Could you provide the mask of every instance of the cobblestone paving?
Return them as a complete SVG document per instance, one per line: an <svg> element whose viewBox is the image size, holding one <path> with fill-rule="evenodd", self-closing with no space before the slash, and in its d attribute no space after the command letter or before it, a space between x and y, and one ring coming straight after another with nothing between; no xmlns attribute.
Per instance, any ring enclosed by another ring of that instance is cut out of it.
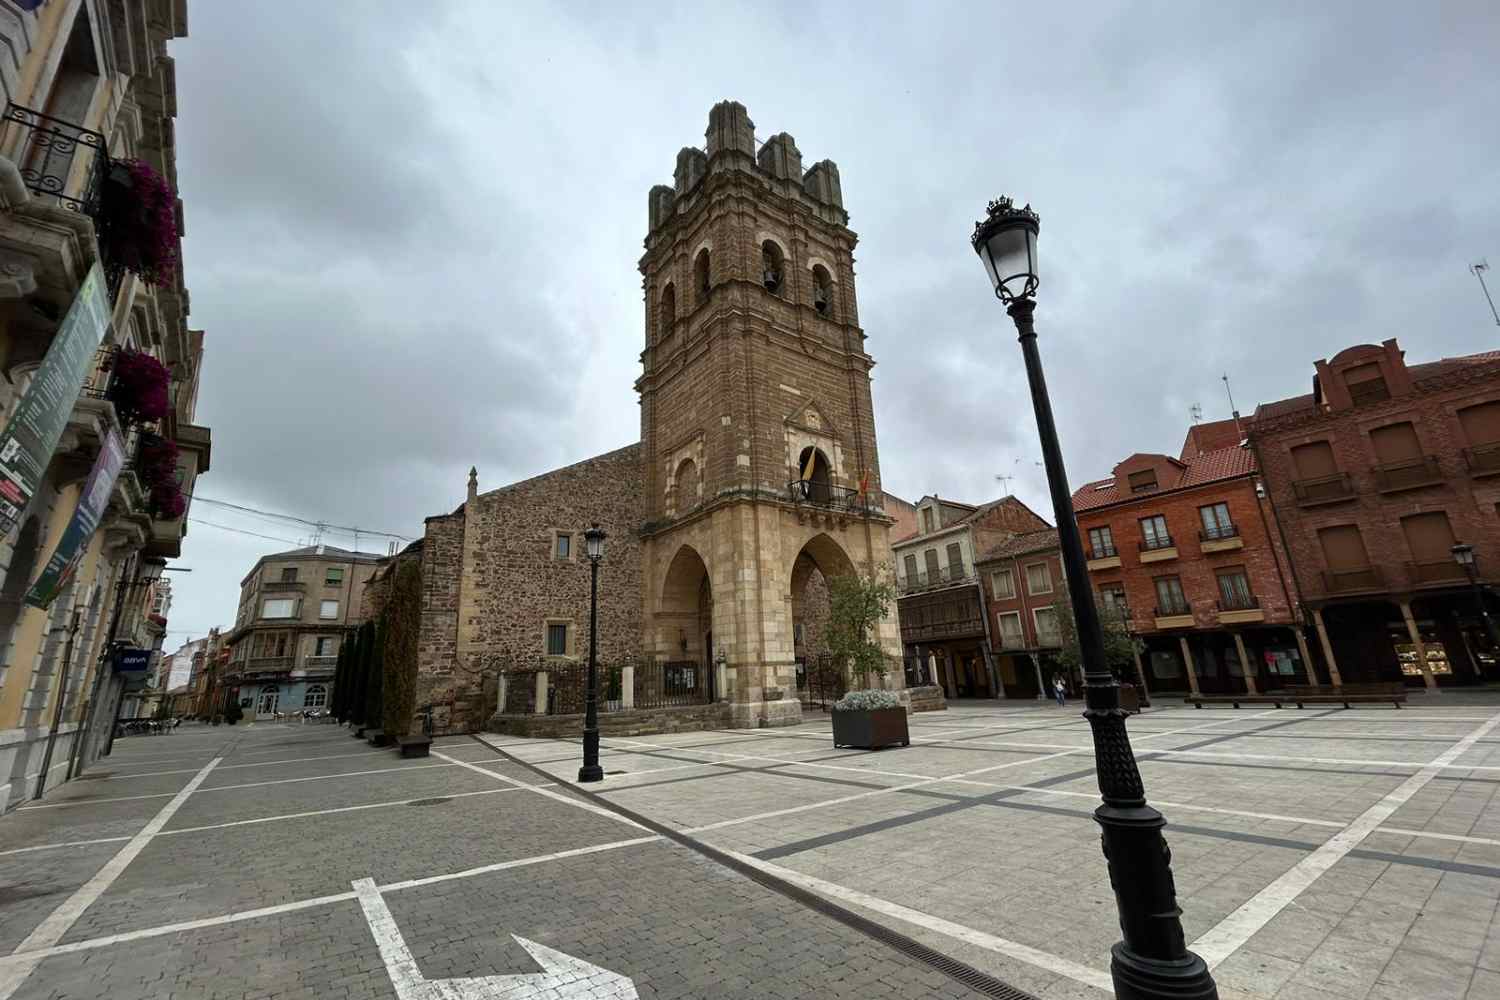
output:
<svg viewBox="0 0 1500 1000"><path fill-rule="evenodd" d="M130 998L430 997L433 980L482 978L496 997L954 997L978 996L940 972L700 855L615 816L468 738L442 739L429 759L403 761L392 751L370 749L333 725L263 725L185 729L169 736L124 739L87 779L55 788L42 802L0 818L0 999ZM838 787L806 783L824 797Z"/></svg>

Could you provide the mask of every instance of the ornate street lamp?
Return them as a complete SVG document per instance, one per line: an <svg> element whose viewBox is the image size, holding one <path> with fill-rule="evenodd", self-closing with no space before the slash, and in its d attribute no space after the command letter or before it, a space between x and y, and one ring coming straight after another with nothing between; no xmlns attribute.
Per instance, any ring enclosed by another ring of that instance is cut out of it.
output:
<svg viewBox="0 0 1500 1000"><path fill-rule="evenodd" d="M1452 546L1451 551L1455 559L1463 568L1469 580L1481 618L1487 630L1493 651L1500 657L1500 629L1488 612L1482 587L1479 582L1476 559L1471 545L1461 542Z"/></svg>
<svg viewBox="0 0 1500 1000"><path fill-rule="evenodd" d="M577 778L581 782L601 781L604 775L599 762L599 735L597 713L597 589L599 564L602 558L606 532L595 522L584 534L587 557L591 565L591 589L589 655L586 698L586 709L583 738L584 761Z"/></svg>
<svg viewBox="0 0 1500 1000"><path fill-rule="evenodd" d="M1086 717L1093 732L1097 778L1103 802L1096 812L1124 939L1112 947L1111 972L1118 1000L1214 1000L1218 992L1204 960L1187 950L1170 865L1170 854L1162 834L1165 818L1146 802L1143 783L1126 731L1126 713L1120 708L1118 684L1108 667L1100 622L1093 600L1078 599L1072 604L1085 672ZM985 267L995 291L1015 323L1027 374L1060 541L1062 560L1069 591L1078 596L1092 593L1032 321L1039 278L1036 247L1040 217L1027 205L1021 209L1003 197L989 204L987 218L977 223L971 241Z"/></svg>

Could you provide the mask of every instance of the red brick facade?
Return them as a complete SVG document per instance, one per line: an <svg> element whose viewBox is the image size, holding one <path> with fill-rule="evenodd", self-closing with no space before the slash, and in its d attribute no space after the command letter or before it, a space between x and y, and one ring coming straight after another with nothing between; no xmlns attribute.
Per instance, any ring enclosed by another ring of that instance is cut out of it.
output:
<svg viewBox="0 0 1500 1000"><path fill-rule="evenodd" d="M1497 664L1466 577L1450 553L1454 541L1473 545L1480 577L1491 586L1500 581L1500 352L1408 366L1395 339L1381 345L1357 345L1315 365L1314 393L1260 406L1249 425L1250 437L1296 569L1296 582L1343 680L1429 682L1419 665L1428 661L1433 683L1460 683L1497 678Z"/></svg>
<svg viewBox="0 0 1500 1000"><path fill-rule="evenodd" d="M1007 698L1034 698L1046 691L1052 671L1048 656L1059 647L1056 629L1038 629L1038 611L1045 626L1050 612L1054 617L1066 586L1058 549L1057 530L1049 528L1020 534L984 552L975 563L989 616L989 627L999 681Z"/></svg>

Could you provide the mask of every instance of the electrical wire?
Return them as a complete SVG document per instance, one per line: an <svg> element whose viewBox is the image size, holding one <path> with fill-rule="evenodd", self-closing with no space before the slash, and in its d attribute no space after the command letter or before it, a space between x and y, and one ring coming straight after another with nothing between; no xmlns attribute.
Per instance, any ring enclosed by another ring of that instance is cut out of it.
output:
<svg viewBox="0 0 1500 1000"><path fill-rule="evenodd" d="M301 545L299 541L254 532L193 517L187 517L189 522L262 539L275 541L292 545Z"/></svg>
<svg viewBox="0 0 1500 1000"><path fill-rule="evenodd" d="M192 498L210 504L252 514L317 528L327 531L331 530L351 534L378 536L392 538L402 541L412 541L411 537L395 533L352 526L337 525L322 521L312 520L293 515L282 514L204 496L193 494Z"/></svg>

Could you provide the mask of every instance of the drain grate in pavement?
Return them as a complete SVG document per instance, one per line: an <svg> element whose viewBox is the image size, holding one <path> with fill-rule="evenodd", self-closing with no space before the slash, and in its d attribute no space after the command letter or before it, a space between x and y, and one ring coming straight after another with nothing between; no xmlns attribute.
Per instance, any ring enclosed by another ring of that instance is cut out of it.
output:
<svg viewBox="0 0 1500 1000"><path fill-rule="evenodd" d="M625 770L609 770L604 773L607 775L620 775L630 773Z"/></svg>
<svg viewBox="0 0 1500 1000"><path fill-rule="evenodd" d="M451 801L451 797L435 797L429 798L413 800L406 804L410 806L430 806L443 804Z"/></svg>

